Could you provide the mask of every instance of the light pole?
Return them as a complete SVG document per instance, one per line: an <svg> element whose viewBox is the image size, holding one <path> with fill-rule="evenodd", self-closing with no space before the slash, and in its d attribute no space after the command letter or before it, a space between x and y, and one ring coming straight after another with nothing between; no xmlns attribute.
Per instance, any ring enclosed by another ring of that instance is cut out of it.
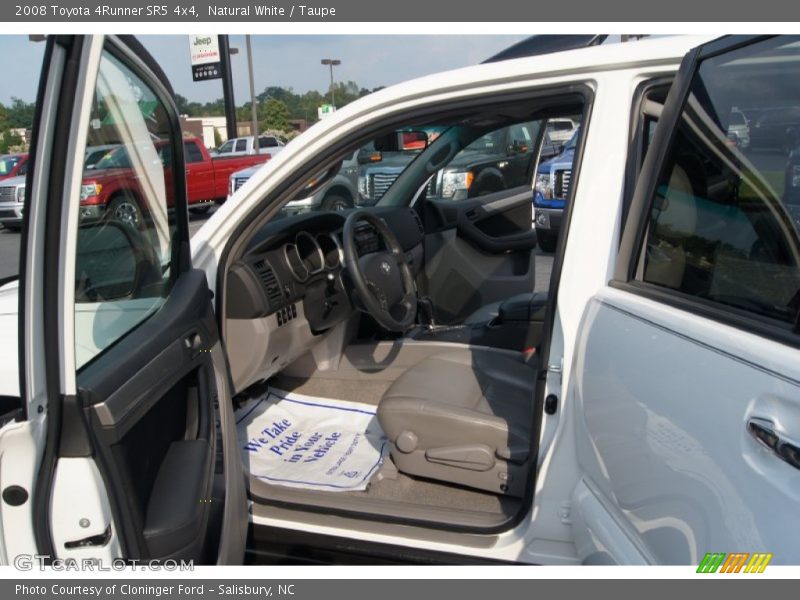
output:
<svg viewBox="0 0 800 600"><path fill-rule="evenodd" d="M330 70L330 82L331 104L335 110L334 82L333 67L341 64L341 61L337 59L330 59L326 58L321 60L321 64L324 65L329 66Z"/></svg>
<svg viewBox="0 0 800 600"><path fill-rule="evenodd" d="M255 154L259 154L260 145L257 116L257 110L255 94L253 68L251 41L250 35L245 35L246 41L247 56L248 62L249 82L251 101L251 111L252 127L253 143Z"/></svg>

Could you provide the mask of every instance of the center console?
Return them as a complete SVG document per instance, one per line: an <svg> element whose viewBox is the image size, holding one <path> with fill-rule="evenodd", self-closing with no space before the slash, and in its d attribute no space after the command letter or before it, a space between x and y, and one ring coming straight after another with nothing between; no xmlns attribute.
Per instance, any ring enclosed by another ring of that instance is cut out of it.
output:
<svg viewBox="0 0 800 600"><path fill-rule="evenodd" d="M408 333L407 337L418 340L471 344L520 351L524 351L537 346L541 340L548 297L546 292L534 292L514 295L498 305L497 313L484 322L455 325L438 325L430 307L425 310L429 324L417 326ZM420 306L426 307L425 299L421 299Z"/></svg>

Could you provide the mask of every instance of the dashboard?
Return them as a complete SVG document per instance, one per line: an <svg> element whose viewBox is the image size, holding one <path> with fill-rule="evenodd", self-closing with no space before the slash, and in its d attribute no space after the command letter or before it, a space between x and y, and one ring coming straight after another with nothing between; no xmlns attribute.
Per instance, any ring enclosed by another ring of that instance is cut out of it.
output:
<svg viewBox="0 0 800 600"><path fill-rule="evenodd" d="M268 224L253 237L243 255L229 270L226 289L226 316L232 319L258 319L275 315L279 327L303 314L313 334L322 333L348 318L354 308L348 291L351 287L344 266L342 233L347 211L337 212L316 212L277 220ZM374 209L396 235L415 275L422 266L424 232L415 211L407 208ZM368 223L360 223L355 232L356 249L360 256L384 249L382 239Z"/></svg>

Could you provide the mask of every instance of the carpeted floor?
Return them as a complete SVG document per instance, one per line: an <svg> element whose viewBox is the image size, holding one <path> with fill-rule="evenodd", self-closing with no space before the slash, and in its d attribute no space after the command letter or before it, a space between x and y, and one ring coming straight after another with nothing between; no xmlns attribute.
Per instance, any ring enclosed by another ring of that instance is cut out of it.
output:
<svg viewBox="0 0 800 600"><path fill-rule="evenodd" d="M313 491L314 496L322 495L332 502L338 497L344 500L348 497L374 501L374 511L379 514L381 504L390 503L406 504L421 508L444 509L508 517L514 515L520 507L520 500L444 483L415 478L402 474L397 474L396 478L376 478L365 491L351 492L331 492ZM275 388L317 397L356 401L376 406L391 382L374 380L370 381L356 381L315 377L307 380L282 376L270 381ZM282 496L279 486L269 486L274 489L270 495ZM295 495L298 491L292 490L291 495Z"/></svg>

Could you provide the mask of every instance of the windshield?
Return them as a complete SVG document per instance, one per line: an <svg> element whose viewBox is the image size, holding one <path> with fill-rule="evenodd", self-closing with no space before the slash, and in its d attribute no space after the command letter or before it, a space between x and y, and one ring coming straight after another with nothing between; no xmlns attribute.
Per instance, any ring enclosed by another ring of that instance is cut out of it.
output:
<svg viewBox="0 0 800 600"><path fill-rule="evenodd" d="M7 156L0 158L0 175L9 175L21 159L21 157L17 155L13 156Z"/></svg>

